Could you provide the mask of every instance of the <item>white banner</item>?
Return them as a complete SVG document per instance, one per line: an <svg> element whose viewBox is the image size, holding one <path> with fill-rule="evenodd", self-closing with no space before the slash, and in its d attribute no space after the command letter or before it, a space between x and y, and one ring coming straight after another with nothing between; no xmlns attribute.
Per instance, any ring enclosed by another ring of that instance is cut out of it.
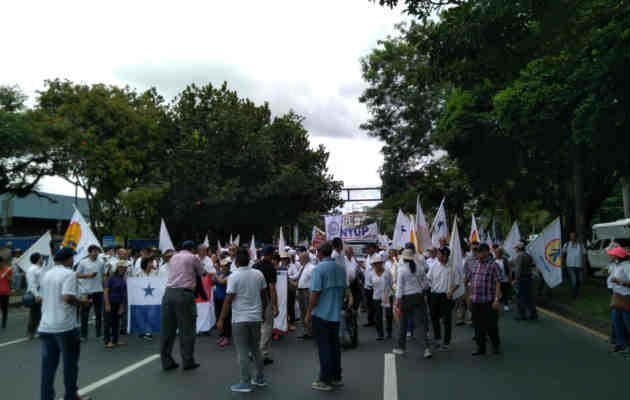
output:
<svg viewBox="0 0 630 400"><path fill-rule="evenodd" d="M284 333L288 332L288 306L287 308L288 301L288 272L285 270L279 270L277 273L277 278L276 287L279 315L274 319L273 330L277 332Z"/></svg>
<svg viewBox="0 0 630 400"><path fill-rule="evenodd" d="M49 268L53 264L52 259L50 248L50 243L52 239L50 232L50 230L43 235L21 256L17 259L16 263L22 271L26 272L31 265L30 259L32 254L39 253L43 257L43 261L42 268L45 270Z"/></svg>
<svg viewBox="0 0 630 400"><path fill-rule="evenodd" d="M560 218L558 218L549 225L542 232L526 249L532 257L537 267L542 274L544 279L548 286L552 288L557 286L562 283L561 250L562 245L561 240L561 227Z"/></svg>
<svg viewBox="0 0 630 400"><path fill-rule="evenodd" d="M335 215L333 216L325 216L325 220L326 240L331 240L335 238L341 236L342 223L343 219L342 220L342 215Z"/></svg>
<svg viewBox="0 0 630 400"><path fill-rule="evenodd" d="M379 239L378 228L377 223L366 225L354 228L342 228L340 238L345 241L348 240L364 240L371 239L376 241Z"/></svg>
<svg viewBox="0 0 630 400"><path fill-rule="evenodd" d="M74 260L75 264L82 260L88 256L88 248L92 245L101 246L97 238L91 230L81 214L75 206L75 210L63 240L62 247L69 247L74 249L76 253Z"/></svg>
<svg viewBox="0 0 630 400"><path fill-rule="evenodd" d="M453 271L456 270L458 271L460 276L463 277L464 275L464 263L461 246L461 242L458 230L457 219L455 217L453 225L451 236L450 246L451 253L449 262L451 267ZM461 281L458 290L453 293L453 299L457 299L465 293L465 289L463 284ZM449 279L453 279L450 276ZM451 272L451 276L453 275ZM449 286L451 285L449 282Z"/></svg>
<svg viewBox="0 0 630 400"><path fill-rule="evenodd" d="M406 243L410 242L411 226L411 222L407 216L399 208L399 212L396 221L395 229L393 235L392 248L397 249L405 248L404 247Z"/></svg>

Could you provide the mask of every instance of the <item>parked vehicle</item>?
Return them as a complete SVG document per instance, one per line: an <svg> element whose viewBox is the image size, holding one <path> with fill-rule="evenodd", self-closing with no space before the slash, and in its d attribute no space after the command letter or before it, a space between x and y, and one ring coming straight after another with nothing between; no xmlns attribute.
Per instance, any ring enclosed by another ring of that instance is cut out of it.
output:
<svg viewBox="0 0 630 400"><path fill-rule="evenodd" d="M620 246L624 247L630 252L630 219L625 219L612 222L593 225L593 240L587 248L587 255L590 266L597 269L606 268L610 263L610 257L606 252L613 242Z"/></svg>

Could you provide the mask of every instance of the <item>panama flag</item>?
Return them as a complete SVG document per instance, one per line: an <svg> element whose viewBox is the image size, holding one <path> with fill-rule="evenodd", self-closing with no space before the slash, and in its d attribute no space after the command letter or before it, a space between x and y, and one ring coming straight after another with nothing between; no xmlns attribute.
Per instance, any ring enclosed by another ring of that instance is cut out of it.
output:
<svg viewBox="0 0 630 400"><path fill-rule="evenodd" d="M470 241L471 245L474 242L480 243L480 238L479 231L477 227L476 220L474 214L472 216L472 223L470 237Z"/></svg>
<svg viewBox="0 0 630 400"><path fill-rule="evenodd" d="M432 242L427 223L422 209L419 200L419 196L417 196L417 205L415 222L416 226L416 231L418 246L417 248L419 253L423 252L431 247Z"/></svg>
<svg viewBox="0 0 630 400"><path fill-rule="evenodd" d="M159 241L159 250L163 253L168 250L175 250L175 246L174 246L167 228L164 219L162 219L161 222Z"/></svg>
<svg viewBox="0 0 630 400"><path fill-rule="evenodd" d="M451 251L450 259L449 261L452 268L451 274L448 279L452 279L453 271L457 271L462 278L464 274L464 262L462 254L461 243L457 222L457 217L455 217L452 230L450 243L449 247ZM457 290L453 294L453 299L457 299L465 293L465 289L462 282Z"/></svg>
<svg viewBox="0 0 630 400"><path fill-rule="evenodd" d="M444 206L445 198L444 198L441 203L437 213L434 219L433 225L432 244L434 247L439 248L440 246L439 240L443 238L447 240L449 235L448 230L448 225Z"/></svg>
<svg viewBox="0 0 630 400"><path fill-rule="evenodd" d="M197 333L210 331L216 322L216 316L214 310L214 303L212 287L214 280L214 274L206 274L201 279L203 287L206 293L207 301L200 297L197 297L196 302L197 315L196 324L196 331Z"/></svg>
<svg viewBox="0 0 630 400"><path fill-rule="evenodd" d="M127 279L128 313L128 331L131 333L154 333L160 331L161 321L161 308L162 298L164 294L167 278L165 277L136 277Z"/></svg>
<svg viewBox="0 0 630 400"><path fill-rule="evenodd" d="M517 221L515 221L503 245L505 250L511 258L515 258L517 254L514 248L517 243L521 241L521 236Z"/></svg>
<svg viewBox="0 0 630 400"><path fill-rule="evenodd" d="M30 259L32 254L38 253L44 258L42 266L43 272L52 266L52 259L51 255L50 244L52 237L49 230L44 234L21 256L17 259L16 264L25 272L30 268L31 264Z"/></svg>
<svg viewBox="0 0 630 400"><path fill-rule="evenodd" d="M399 209L398 215L396 221L395 228L393 236L393 240L392 247L395 249L402 249L409 240L411 231L411 222L408 217Z"/></svg>
<svg viewBox="0 0 630 400"><path fill-rule="evenodd" d="M89 246L94 245L101 247L99 242L94 234L91 230L81 214L76 207L62 243L62 247L68 247L73 248L76 253L74 260L76 264L88 256L88 250Z"/></svg>
<svg viewBox="0 0 630 400"><path fill-rule="evenodd" d="M557 286L562 283L561 252L562 245L561 240L561 227L560 218L556 218L551 224L546 227L543 231L527 248L528 253L531 255L537 267L542 274L544 279L548 286L552 288Z"/></svg>

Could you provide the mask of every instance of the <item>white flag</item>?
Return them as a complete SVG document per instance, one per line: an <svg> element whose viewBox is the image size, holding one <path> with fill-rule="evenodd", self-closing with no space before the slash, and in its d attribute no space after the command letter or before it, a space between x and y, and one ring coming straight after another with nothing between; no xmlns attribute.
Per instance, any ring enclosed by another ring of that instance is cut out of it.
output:
<svg viewBox="0 0 630 400"><path fill-rule="evenodd" d="M279 236L278 249L279 252L285 252L286 244L283 233L283 230L281 226L280 228L280 232Z"/></svg>
<svg viewBox="0 0 630 400"><path fill-rule="evenodd" d="M341 237L342 221L342 215L328 215L330 216L325 216L325 220L326 240L331 240L337 237Z"/></svg>
<svg viewBox="0 0 630 400"><path fill-rule="evenodd" d="M517 253L514 247L517 243L521 241L521 237L519 228L517 222L515 221L503 245L504 250L506 251L508 255L512 258L516 257Z"/></svg>
<svg viewBox="0 0 630 400"><path fill-rule="evenodd" d="M209 242L208 235L206 235L204 240L203 243L204 246L209 247Z"/></svg>
<svg viewBox="0 0 630 400"><path fill-rule="evenodd" d="M557 286L562 283L561 252L562 245L561 240L561 227L560 218L558 218L549 225L542 232L527 248L528 253L531 255L537 267L542 274L544 279L548 286L552 288Z"/></svg>
<svg viewBox="0 0 630 400"><path fill-rule="evenodd" d="M252 235L251 244L250 242L250 247L249 251L251 260L256 260L257 258L257 252L255 244L255 239L254 235Z"/></svg>
<svg viewBox="0 0 630 400"><path fill-rule="evenodd" d="M234 241L234 243L238 248L240 245L240 234L238 234Z"/></svg>
<svg viewBox="0 0 630 400"><path fill-rule="evenodd" d="M416 228L417 241L419 245L418 252L421 253L431 247L432 242L427 223L422 209L420 203L418 195L417 200L417 205L416 216L415 220Z"/></svg>
<svg viewBox="0 0 630 400"><path fill-rule="evenodd" d="M44 234L21 256L17 259L16 263L22 271L26 272L31 265L30 259L32 254L39 253L43 257L43 261L42 268L45 270L52 266L52 256L50 248L50 244L52 237L49 230Z"/></svg>
<svg viewBox="0 0 630 400"><path fill-rule="evenodd" d="M101 247L101 245L77 208L75 206L75 210L63 240L62 247L70 247L74 249L76 253L74 260L75 264L82 260L88 256L88 250L89 246L94 245Z"/></svg>
<svg viewBox="0 0 630 400"><path fill-rule="evenodd" d="M169 233L166 226L164 219L162 219L161 222L159 241L159 248L162 253L163 253L167 250L175 250L175 246L174 246Z"/></svg>
<svg viewBox="0 0 630 400"><path fill-rule="evenodd" d="M451 251L450 258L450 265L454 271L458 272L460 277L464 277L464 262L462 254L461 243L459 234L458 229L457 221L457 217L455 217L451 234L451 238L449 247ZM460 282L459 288L453 293L453 299L457 299L465 293L463 282ZM453 272L450 273L453 275ZM451 277L448 278L452 279Z"/></svg>
<svg viewBox="0 0 630 400"><path fill-rule="evenodd" d="M472 220L471 231L469 239L471 244L474 242L480 243L481 242L478 228L477 227L476 220L474 214L472 216Z"/></svg>
<svg viewBox="0 0 630 400"><path fill-rule="evenodd" d="M487 243L491 250L493 246L493 242L491 237L489 233L486 233L486 239L485 243Z"/></svg>
<svg viewBox="0 0 630 400"><path fill-rule="evenodd" d="M233 237L231 233L230 235L229 242L229 246L230 246L234 243L233 241Z"/></svg>
<svg viewBox="0 0 630 400"><path fill-rule="evenodd" d="M220 242L220 240L218 240L217 243L217 252L220 252L223 248Z"/></svg>
<svg viewBox="0 0 630 400"><path fill-rule="evenodd" d="M448 240L448 225L444 205L445 199L443 199L441 203L437 213L434 219L433 226L432 243L433 247L439 248L440 246L439 240L443 238Z"/></svg>
<svg viewBox="0 0 630 400"><path fill-rule="evenodd" d="M409 242L410 238L411 228L411 222L407 216L399 208L399 212L396 221L395 229L394 231L392 247L395 249L400 249L404 248L405 244Z"/></svg>

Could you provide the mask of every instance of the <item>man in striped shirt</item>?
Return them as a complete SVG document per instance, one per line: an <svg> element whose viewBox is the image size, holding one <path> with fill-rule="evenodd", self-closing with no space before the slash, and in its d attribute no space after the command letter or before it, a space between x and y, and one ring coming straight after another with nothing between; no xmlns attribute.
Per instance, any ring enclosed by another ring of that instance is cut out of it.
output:
<svg viewBox="0 0 630 400"><path fill-rule="evenodd" d="M471 269L466 272L466 287L470 282L470 296L475 332L475 339L477 343L477 348L473 353L474 356L485 355L486 351L486 334L489 336L496 354L501 354L498 324L498 317L499 301L501 297L501 270L494 260L489 255L489 246L483 242L479 247L479 259L477 263L473 264Z"/></svg>

